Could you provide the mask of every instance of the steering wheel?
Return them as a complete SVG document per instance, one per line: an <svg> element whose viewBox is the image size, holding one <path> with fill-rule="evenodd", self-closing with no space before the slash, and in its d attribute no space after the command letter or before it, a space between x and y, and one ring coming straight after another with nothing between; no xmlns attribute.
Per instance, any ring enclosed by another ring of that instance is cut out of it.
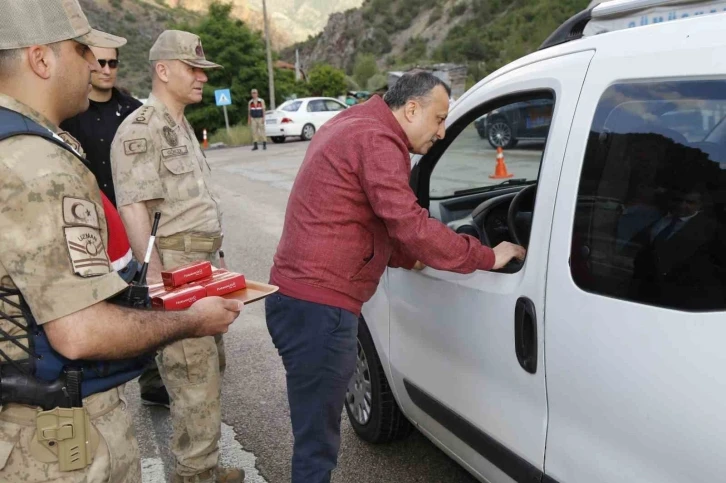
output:
<svg viewBox="0 0 726 483"><path fill-rule="evenodd" d="M507 216L507 222L510 235L514 243L527 249L528 241L524 243L524 239L517 234L516 219L519 210L519 206L524 198L536 191L537 185L536 183L526 187L516 194L510 203Z"/></svg>

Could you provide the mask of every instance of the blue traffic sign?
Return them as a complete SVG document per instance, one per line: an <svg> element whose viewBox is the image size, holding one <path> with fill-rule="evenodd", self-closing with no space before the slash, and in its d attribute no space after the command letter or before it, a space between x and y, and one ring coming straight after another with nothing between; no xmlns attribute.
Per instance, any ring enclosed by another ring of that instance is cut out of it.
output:
<svg viewBox="0 0 726 483"><path fill-rule="evenodd" d="M218 106L232 105L230 89L220 89L215 91L215 98L217 107Z"/></svg>

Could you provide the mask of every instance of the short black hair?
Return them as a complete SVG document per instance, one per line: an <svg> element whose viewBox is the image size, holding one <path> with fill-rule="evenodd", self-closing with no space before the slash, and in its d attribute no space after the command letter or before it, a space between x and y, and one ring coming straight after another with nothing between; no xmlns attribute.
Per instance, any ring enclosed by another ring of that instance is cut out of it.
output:
<svg viewBox="0 0 726 483"><path fill-rule="evenodd" d="M0 78L9 76L19 64L19 62L26 47L22 47L20 48L10 49L4 50L0 50ZM61 49L61 45L63 41L47 44L48 46L56 56L60 55Z"/></svg>
<svg viewBox="0 0 726 483"><path fill-rule="evenodd" d="M421 99L427 97L436 86L442 86L446 91L448 96L451 96L451 88L443 81L429 72L422 71L410 74L405 74L399 78L395 85L391 89L387 91L383 98L391 110L395 110L402 107L411 99Z"/></svg>
<svg viewBox="0 0 726 483"><path fill-rule="evenodd" d="M17 65L17 62L20 58L21 53L23 49L11 49L7 50L0 50L0 78L8 76L14 69Z"/></svg>

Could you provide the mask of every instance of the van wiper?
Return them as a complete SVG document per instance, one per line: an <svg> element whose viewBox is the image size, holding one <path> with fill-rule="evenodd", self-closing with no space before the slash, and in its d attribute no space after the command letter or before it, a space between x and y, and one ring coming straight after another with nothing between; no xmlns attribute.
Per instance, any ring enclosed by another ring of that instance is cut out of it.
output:
<svg viewBox="0 0 726 483"><path fill-rule="evenodd" d="M536 180L528 180L525 178L516 178L514 179L510 179L494 185L487 186L456 191L454 192L454 196L471 194L487 192L502 186L517 186L536 183Z"/></svg>

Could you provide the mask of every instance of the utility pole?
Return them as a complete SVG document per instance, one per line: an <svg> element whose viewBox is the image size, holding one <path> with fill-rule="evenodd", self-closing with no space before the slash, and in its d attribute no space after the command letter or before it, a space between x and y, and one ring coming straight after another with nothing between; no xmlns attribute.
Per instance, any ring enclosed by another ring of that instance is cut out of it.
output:
<svg viewBox="0 0 726 483"><path fill-rule="evenodd" d="M301 78L300 68L299 53L299 49L296 49L295 73L295 80L300 82Z"/></svg>
<svg viewBox="0 0 726 483"><path fill-rule="evenodd" d="M266 41L267 59L269 85L270 105L272 110L274 110L276 106L275 102L274 79L272 60L271 50L270 43L270 38L267 13L266 8L266 1L262 0L263 7L264 25L264 29Z"/></svg>

